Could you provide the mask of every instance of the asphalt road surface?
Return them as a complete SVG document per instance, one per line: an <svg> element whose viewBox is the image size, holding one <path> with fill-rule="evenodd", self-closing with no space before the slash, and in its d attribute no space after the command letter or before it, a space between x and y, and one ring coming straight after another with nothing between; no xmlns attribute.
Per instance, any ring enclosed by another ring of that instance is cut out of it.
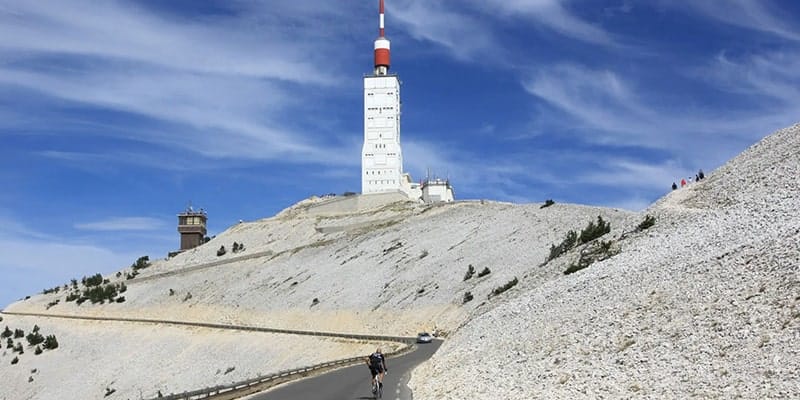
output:
<svg viewBox="0 0 800 400"><path fill-rule="evenodd" d="M365 363L332 371L328 373L279 386L265 392L247 398L251 400L353 400L372 399L370 373ZM386 360L389 372L384 379L383 400L409 400L413 398L411 391L407 386L413 368L430 357L438 349L442 342L438 339L429 344L416 344L417 348L411 352L399 357Z"/></svg>

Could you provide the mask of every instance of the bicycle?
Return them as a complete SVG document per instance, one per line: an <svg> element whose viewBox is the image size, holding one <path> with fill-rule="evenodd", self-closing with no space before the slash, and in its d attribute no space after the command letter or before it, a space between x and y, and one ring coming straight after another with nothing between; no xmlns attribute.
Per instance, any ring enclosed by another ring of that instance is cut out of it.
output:
<svg viewBox="0 0 800 400"><path fill-rule="evenodd" d="M383 383L379 381L379 376L377 373L372 379L372 392L374 399L381 399L382 395Z"/></svg>

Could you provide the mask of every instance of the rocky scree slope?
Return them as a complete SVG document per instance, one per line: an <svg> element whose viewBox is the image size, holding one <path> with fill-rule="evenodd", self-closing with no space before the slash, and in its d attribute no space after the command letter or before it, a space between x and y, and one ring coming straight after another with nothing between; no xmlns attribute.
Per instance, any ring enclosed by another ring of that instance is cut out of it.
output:
<svg viewBox="0 0 800 400"><path fill-rule="evenodd" d="M619 254L576 273L543 282L521 281L515 295L506 296L502 303L471 320L449 338L433 358L416 370L411 384L417 399L454 399L691 398L797 398L800 391L800 259L800 145L800 124L770 135L714 172L705 180L670 193L644 212L657 217L654 227L618 238ZM577 257L576 251L549 262L543 269L561 270Z"/></svg>

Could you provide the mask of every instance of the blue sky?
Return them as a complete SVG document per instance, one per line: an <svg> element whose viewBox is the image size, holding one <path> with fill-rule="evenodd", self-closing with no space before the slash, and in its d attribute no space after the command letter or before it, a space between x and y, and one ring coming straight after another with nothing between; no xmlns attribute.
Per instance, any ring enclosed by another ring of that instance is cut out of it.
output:
<svg viewBox="0 0 800 400"><path fill-rule="evenodd" d="M143 254L158 259L179 246L175 215L190 203L208 210L210 236L237 222L267 217L311 195L360 190L360 153L362 141L362 76L372 70L372 43L377 35L377 0L162 1L0 0L0 217L0 305L84 275L119 270ZM755 0L703 1L431 0L386 0L387 37L392 41L392 69L403 81L402 145L406 170L419 180L429 170L451 178L459 199L490 199L515 202L569 202L640 210L667 192L671 183L702 168L709 172L771 132L800 120L800 2Z"/></svg>

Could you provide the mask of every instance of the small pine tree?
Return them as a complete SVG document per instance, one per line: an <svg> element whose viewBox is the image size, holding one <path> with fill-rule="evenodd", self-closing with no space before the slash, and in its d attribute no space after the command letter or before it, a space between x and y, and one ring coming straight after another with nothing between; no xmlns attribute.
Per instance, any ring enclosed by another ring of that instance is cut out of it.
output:
<svg viewBox="0 0 800 400"><path fill-rule="evenodd" d="M44 346L44 349L54 349L58 347L59 345L55 335L48 335L45 339L43 346Z"/></svg>
<svg viewBox="0 0 800 400"><path fill-rule="evenodd" d="M491 273L491 270L487 267L485 267L482 271L478 273L478 277L482 277L487 275Z"/></svg>
<svg viewBox="0 0 800 400"><path fill-rule="evenodd" d="M39 344L43 342L44 338L41 334L37 332L34 332L27 335L26 339L30 346L34 346Z"/></svg>
<svg viewBox="0 0 800 400"><path fill-rule="evenodd" d="M468 268L463 280L465 281L470 279L475 273L475 269L473 265L469 263Z"/></svg>
<svg viewBox="0 0 800 400"><path fill-rule="evenodd" d="M556 203L551 199L549 199L545 201L545 203L539 208L542 209L548 207Z"/></svg>
<svg viewBox="0 0 800 400"><path fill-rule="evenodd" d="M473 300L474 297L470 291L464 293L462 304L465 304L470 301Z"/></svg>
<svg viewBox="0 0 800 400"><path fill-rule="evenodd" d="M23 330L19 329L15 329L14 333L14 337L15 339L19 338L23 338L25 335Z"/></svg>
<svg viewBox="0 0 800 400"><path fill-rule="evenodd" d="M4 331L0 334L0 338L10 338L13 334L13 332L8 328L10 327L6 326Z"/></svg>
<svg viewBox="0 0 800 400"><path fill-rule="evenodd" d="M34 354L37 355L41 354L43 351L40 346L37 345L35 349Z"/></svg>
<svg viewBox="0 0 800 400"><path fill-rule="evenodd" d="M655 217L651 216L650 214L646 215L644 220L636 227L640 231L647 229L651 227L655 224Z"/></svg>

